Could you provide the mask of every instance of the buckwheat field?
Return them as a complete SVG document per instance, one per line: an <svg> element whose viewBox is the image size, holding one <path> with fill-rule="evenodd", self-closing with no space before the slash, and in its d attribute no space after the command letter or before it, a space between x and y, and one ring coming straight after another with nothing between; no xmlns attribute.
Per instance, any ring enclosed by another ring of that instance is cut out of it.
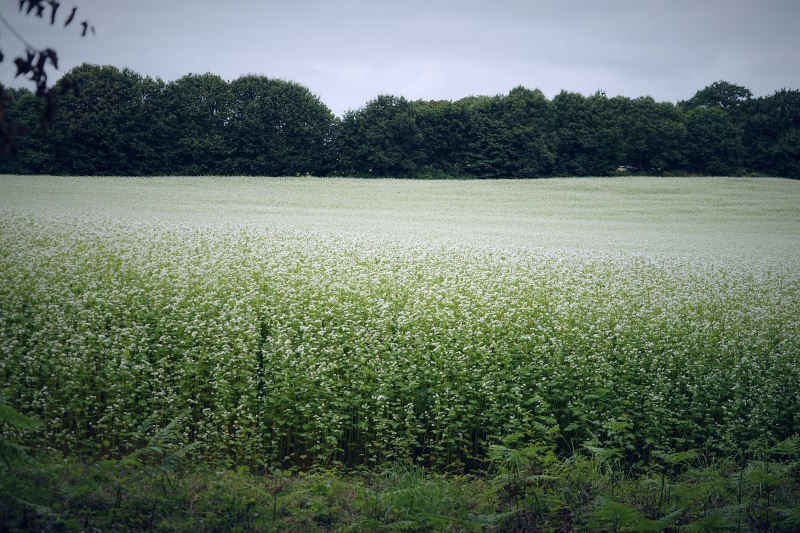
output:
<svg viewBox="0 0 800 533"><path fill-rule="evenodd" d="M291 178L73 178L0 176L0 389L5 402L42 422L41 429L23 437L34 448L118 458L134 449L144 432L182 416L179 438L203 460L234 464L358 467L400 461L447 471L481 468L491 445L516 432L534 439L556 434L561 453L592 446L615 450L625 464L647 463L653 453L694 449L724 455L761 436L782 440L800 431L800 183L788 180L643 178L465 182Z"/></svg>

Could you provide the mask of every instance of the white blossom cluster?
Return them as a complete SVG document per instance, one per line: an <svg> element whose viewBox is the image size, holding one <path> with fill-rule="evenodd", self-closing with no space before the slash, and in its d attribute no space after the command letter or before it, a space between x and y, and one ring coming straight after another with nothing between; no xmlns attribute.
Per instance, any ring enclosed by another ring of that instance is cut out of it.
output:
<svg viewBox="0 0 800 533"><path fill-rule="evenodd" d="M164 424L183 411L182 441L200 443L204 457L235 463L353 465L403 459L444 468L484 460L488 446L514 431L538 437L556 427L562 447L575 448L588 441L614 447L634 461L657 449L703 446L725 451L758 436L783 437L800 432L800 269L796 264L587 251L544 250L510 244L487 246L479 243L366 237L362 231L350 234L232 224L207 226L152 222L126 223L15 214L9 211L0 214L0 389L4 400L45 422L41 431L26 436L30 444L65 451L121 455L141 445L145 420Z"/></svg>

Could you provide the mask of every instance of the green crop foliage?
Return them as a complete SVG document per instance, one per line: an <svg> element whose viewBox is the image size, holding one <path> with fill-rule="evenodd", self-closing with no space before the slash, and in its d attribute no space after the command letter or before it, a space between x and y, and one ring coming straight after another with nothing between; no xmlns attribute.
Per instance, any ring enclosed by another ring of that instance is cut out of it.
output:
<svg viewBox="0 0 800 533"><path fill-rule="evenodd" d="M600 468L668 463L666 454L697 450L717 456L730 455L758 437L780 441L800 432L800 284L796 227L798 187L778 181L584 180L527 184L431 183L298 180L177 180L186 193L168 180L70 180L5 177L0 217L0 389L9 406L42 422L36 431L8 427L4 437L28 446L71 454L121 458L147 446L158 447L157 431L172 422L169 445L218 464L287 468L376 466L396 462L442 471L483 469L490 466L490 452L514 436L524 443L546 443L559 456L578 451L596 457ZM404 206L421 205L397 231L389 226L402 215L384 198L385 221L368 230L381 190ZM623 202L608 212L579 203L594 193ZM649 240L694 223L684 250L680 234L659 246ZM536 224L554 228L563 216L565 233L530 239ZM487 214L495 210L501 219L522 221L493 240L498 227ZM671 214L682 194L693 196L680 223ZM748 221L739 206L746 195L755 203L748 210L767 213ZM37 192L49 186L66 194L48 205ZM100 214L86 214L90 201L74 191L91 191ZM534 220L524 198L549 210ZM723 195L707 212L698 198L712 198ZM242 190L261 191L246 207ZM719 237L716 247L704 248L704 236ZM581 228L589 232L593 220L601 229L576 239ZM330 194L329 214L316 204ZM473 218L461 212L465 205L476 210ZM283 214L296 226L277 223ZM652 215L638 211L652 203Z"/></svg>

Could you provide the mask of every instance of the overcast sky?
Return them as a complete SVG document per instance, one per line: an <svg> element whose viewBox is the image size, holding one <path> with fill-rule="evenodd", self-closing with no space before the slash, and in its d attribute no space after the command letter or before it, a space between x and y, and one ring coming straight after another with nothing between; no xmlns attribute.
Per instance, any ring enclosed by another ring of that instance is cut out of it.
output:
<svg viewBox="0 0 800 533"><path fill-rule="evenodd" d="M87 16L97 28L96 38L79 39L79 27L49 27L45 21L17 13L17 0L0 0L0 13L35 47L54 47L61 57L61 73L83 62L115 65L169 81L188 73L213 72L229 80L251 73L292 80L306 86L337 114L359 107L379 94L392 94L412 99L457 99L468 95L505 93L517 85L540 89L550 98L563 89L589 94L601 89L609 95L649 96L673 102L691 97L697 90L719 79L747 86L758 96L783 88L800 88L800 0L494 0L490 1L412 0L385 2L377 0L237 0L61 0L60 21L74 4L79 7L77 20ZM0 46L7 57L0 67L0 80L9 85L13 80L13 59L24 47L4 26L0 26Z"/></svg>

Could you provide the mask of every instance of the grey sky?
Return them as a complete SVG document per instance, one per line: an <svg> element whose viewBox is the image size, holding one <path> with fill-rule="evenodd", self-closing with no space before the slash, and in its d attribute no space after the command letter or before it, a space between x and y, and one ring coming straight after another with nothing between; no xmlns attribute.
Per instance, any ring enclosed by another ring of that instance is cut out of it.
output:
<svg viewBox="0 0 800 533"><path fill-rule="evenodd" d="M678 101L692 96L695 91L720 78L749 87L758 96L783 88L800 88L800 0L661 0L423 1L386 2L363 0L335 1L313 0L271 1L62 0L62 17L74 4L79 6L78 18L87 15L97 28L96 38L79 39L79 28L50 28L45 21L17 14L17 0L0 0L0 12L36 47L52 46L60 53L61 73L82 62L117 65L169 81L188 73L214 72L229 80L250 73L292 80L307 86L337 114L360 107L379 94L391 93L413 99L456 99L472 94L501 94L518 85L541 89L550 98L562 89L588 94L601 89L609 95L652 96L658 100ZM24 48L4 27L0 27L0 44L7 57L0 67L0 81L11 84L14 72L12 58Z"/></svg>

